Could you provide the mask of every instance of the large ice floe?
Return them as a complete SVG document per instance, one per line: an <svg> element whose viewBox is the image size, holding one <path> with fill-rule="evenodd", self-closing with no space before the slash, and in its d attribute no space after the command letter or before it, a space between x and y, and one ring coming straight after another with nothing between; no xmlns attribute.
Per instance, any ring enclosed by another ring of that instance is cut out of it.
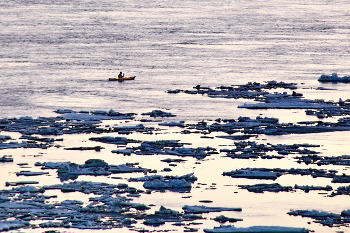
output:
<svg viewBox="0 0 350 233"><path fill-rule="evenodd" d="M265 96L267 97L264 101L264 102L249 104L245 104L238 106L238 108L259 109L330 109L334 110L339 109L339 106L329 103L324 103L323 101L319 101L309 100L297 98L290 96L285 96L282 98L271 95L269 96Z"/></svg>
<svg viewBox="0 0 350 233"><path fill-rule="evenodd" d="M169 181L163 180L158 180L146 181L143 186L146 188L151 189L180 189L191 188L191 183L183 179L175 179L173 180L167 180Z"/></svg>
<svg viewBox="0 0 350 233"><path fill-rule="evenodd" d="M195 214L202 213L216 212L227 211L242 211L242 208L236 207L238 208L220 207L209 207L201 205L192 205L194 206L188 205L186 205L182 207L186 214L187 213L191 213Z"/></svg>
<svg viewBox="0 0 350 233"><path fill-rule="evenodd" d="M183 90L178 90L174 92L170 90L168 93L177 93L181 92L191 94L204 94L212 98L223 98L246 99L254 99L256 103L246 103L239 106L239 108L256 109L306 109L307 111L316 110L327 112L326 115L337 114L341 112L348 112L349 101L343 101L341 100L337 103L330 101L304 99L303 94L295 91L297 88L297 83L289 83L279 82L272 80L274 81L268 81L264 83L248 82L247 84L243 85L220 86L215 89L198 85L194 87L195 91ZM338 77L336 73L330 76L326 75L322 75L319 80L325 82L350 82L350 77ZM274 89L281 89L281 88L293 91L290 94L285 91L281 93L277 92L272 93L267 91ZM324 115L320 113L319 116Z"/></svg>
<svg viewBox="0 0 350 233"><path fill-rule="evenodd" d="M323 74L319 77L318 81L321 82L343 82L347 83L350 82L350 76L339 77L337 73L332 73L331 75L327 75Z"/></svg>
<svg viewBox="0 0 350 233"><path fill-rule="evenodd" d="M183 191L190 190L192 186L192 182L196 181L197 179L198 178L194 176L194 173L190 173L182 176L163 176L159 175L147 176L136 178L130 178L129 181L142 181L144 182L143 187L147 189L156 189L163 190L170 189L173 191Z"/></svg>
<svg viewBox="0 0 350 233"><path fill-rule="evenodd" d="M54 112L61 114L62 114L62 118L69 120L78 120L91 121L110 120L131 119L133 119L133 113L120 113L113 110L108 111L110 112L98 110L100 111L94 111L88 112L90 111L74 112L76 111L65 109L67 110L61 109L59 109Z"/></svg>
<svg viewBox="0 0 350 233"><path fill-rule="evenodd" d="M238 169L227 172L223 172L222 175L226 176L230 176L234 178L238 178L259 179L263 179L274 180L281 176L285 174L291 174L295 175L299 174L304 176L307 175L311 176L315 178L318 177L331 178L334 180L337 175L336 176L337 171L332 170L318 169L309 168L307 169L293 168L289 169L275 168L241 168L243 169ZM346 182L341 182L344 183L348 183Z"/></svg>
<svg viewBox="0 0 350 233"><path fill-rule="evenodd" d="M340 226L349 223L350 219L350 214L349 210L345 210L338 214L333 213L324 211L314 210L292 210L287 214L294 216L299 216L306 217L314 219L314 222L319 223L325 226L331 226L329 227Z"/></svg>
<svg viewBox="0 0 350 233"><path fill-rule="evenodd" d="M0 231L7 231L11 230L18 229L22 228L27 227L29 226L29 222L21 221L0 221Z"/></svg>
<svg viewBox="0 0 350 233"><path fill-rule="evenodd" d="M306 233L310 231L304 228L287 227L279 226L253 226L245 228L241 227L237 227L228 225L226 226L214 227L214 229L204 229L204 232L213 233Z"/></svg>
<svg viewBox="0 0 350 233"><path fill-rule="evenodd" d="M259 179L270 179L274 180L281 176L281 173L270 171L262 171L247 169L240 169L238 170L237 170L229 172L224 172L223 175L228 176L230 176L234 178L240 178Z"/></svg>
<svg viewBox="0 0 350 233"><path fill-rule="evenodd" d="M161 110L153 110L150 112L140 114L143 115L149 115L151 117L174 117L177 116L171 113L165 112Z"/></svg>
<svg viewBox="0 0 350 233"><path fill-rule="evenodd" d="M81 175L102 176L107 176L112 174L121 173L146 172L151 170L140 167L135 166L135 164L130 164L110 165L104 161L100 159L90 159L84 162L86 163L81 165L75 163L67 162L44 162L42 163L38 162L34 165L41 166L42 169L57 169L58 177L62 180L60 181L65 181L71 179L73 180L79 178L77 177ZM16 175L24 175L23 172Z"/></svg>

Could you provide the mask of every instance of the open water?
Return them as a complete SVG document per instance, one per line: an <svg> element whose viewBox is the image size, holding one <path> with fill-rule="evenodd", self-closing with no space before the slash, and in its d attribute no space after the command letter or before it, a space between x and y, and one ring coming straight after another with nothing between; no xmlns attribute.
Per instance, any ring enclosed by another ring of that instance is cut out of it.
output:
<svg viewBox="0 0 350 233"><path fill-rule="evenodd" d="M349 84L321 84L317 80L320 75L336 72L339 76L350 75L350 2L346 0L331 1L325 0L302 1L298 0L176 0L166 1L68 0L11 0L0 2L0 118L27 116L54 116L55 109L99 110L141 113L156 109L170 111L178 116L175 120L197 121L244 116L255 117L260 114L270 117L278 117L282 123L317 119L305 115L304 110L245 110L236 108L248 100L208 98L204 96L166 93L168 89L190 89L197 84L214 88L223 85L233 85L274 80L297 83L299 88L306 98L331 100L350 99ZM237 167L258 166L273 166L272 162L255 165L247 161L224 160L217 158L198 166L196 174L203 182L222 184L220 191L193 191L196 198L213 199L216 206L232 204L243 208L243 212L236 217L244 218L235 226L268 225L281 225L310 228L320 232L334 232L339 229L324 227L307 219L287 216L288 209L315 209L337 213L350 208L349 196L328 198L318 194L297 194L283 193L265 194L235 193L224 184L233 183L232 178L221 177L221 170L232 170ZM321 144L328 155L340 155L348 153L348 132L299 136L271 137L264 138L265 142L286 144L296 142ZM146 196L142 201L177 209L188 202L172 192ZM107 79L116 77L120 70L127 76L137 76L133 82L108 82ZM294 177L279 181L283 185L294 185L298 180ZM51 152L42 160L57 159L55 152ZM147 160L137 157L128 160L143 161L147 166ZM333 90L316 91L316 87L325 87ZM313 179L304 182L310 185L319 182ZM195 140L190 136L182 136L181 140ZM68 160L72 157L67 154L60 160ZM336 168L342 172L348 173L347 168ZM192 171L191 167L185 167L183 172ZM15 178L7 174L9 169L5 170L5 177ZM78 161L85 161L86 157L74 159ZM349 228L340 228L345 232L350 232ZM195 141L200 146L204 146L202 141ZM251 181L238 181L246 184Z"/></svg>

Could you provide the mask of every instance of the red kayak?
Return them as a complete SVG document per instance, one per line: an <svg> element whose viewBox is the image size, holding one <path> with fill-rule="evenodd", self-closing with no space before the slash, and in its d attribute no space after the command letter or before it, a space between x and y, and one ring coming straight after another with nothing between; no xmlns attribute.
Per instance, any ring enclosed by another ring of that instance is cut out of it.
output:
<svg viewBox="0 0 350 233"><path fill-rule="evenodd" d="M134 80L136 76L131 76L131 77L117 78L109 78L108 81L119 81L130 80Z"/></svg>

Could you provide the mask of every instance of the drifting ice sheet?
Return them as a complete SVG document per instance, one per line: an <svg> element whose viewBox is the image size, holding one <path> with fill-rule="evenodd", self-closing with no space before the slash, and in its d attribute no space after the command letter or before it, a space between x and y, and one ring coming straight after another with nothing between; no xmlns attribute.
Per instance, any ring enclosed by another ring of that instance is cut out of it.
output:
<svg viewBox="0 0 350 233"><path fill-rule="evenodd" d="M255 226L244 228L237 228L233 226L227 225L229 226L224 226L216 227L213 229L204 229L204 232L227 233L306 233L310 231L304 228L285 227L279 226Z"/></svg>

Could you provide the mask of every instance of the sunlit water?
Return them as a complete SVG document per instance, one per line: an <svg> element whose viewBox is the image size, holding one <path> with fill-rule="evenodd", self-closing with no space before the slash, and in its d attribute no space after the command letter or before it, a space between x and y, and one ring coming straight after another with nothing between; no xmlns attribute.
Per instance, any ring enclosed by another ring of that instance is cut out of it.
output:
<svg viewBox="0 0 350 233"><path fill-rule="evenodd" d="M198 84L214 88L223 85L233 85L273 80L296 83L306 98L331 100L350 99L349 84L321 84L316 80L320 75L336 72L341 76L350 75L350 3L344 0L338 1L317 0L313 1L280 0L250 1L179 0L169 1L115 1L109 0L93 1L75 0L21 1L13 0L0 2L0 118L26 116L55 116L54 110L61 108L77 110L100 110L141 113L156 109L166 110L177 115L173 120L197 121L246 116L254 118L260 114L277 117L283 122L296 122L302 120L316 120L315 116L305 116L304 110L249 110L236 108L249 100L209 98L201 95L173 94L165 93L170 89L189 89ZM235 160L217 155L197 165L193 159L173 169L173 174L179 175L194 172L201 183L216 183L217 190L192 189L192 199L183 199L181 194L169 192L142 196L138 202L180 210L184 204L197 204L200 199L212 199L214 206L243 207L242 213L223 213L227 216L243 218L236 226L277 225L304 227L320 232L333 232L337 230L313 223L307 224L313 220L287 216L288 209L315 209L339 213L350 208L348 197L341 196L330 198L315 193L278 193L252 194L237 188L236 184L254 184L259 182L222 177L221 172L246 167L308 167L295 163L293 159L278 161L265 161ZM105 153L83 152L73 158L69 152L51 148L38 157L39 150L3 150L1 154L13 154L17 162L28 162L32 165L37 161L69 161L81 163L97 156L113 164L125 162L140 162L142 166L161 170L165 165L159 161L159 156L147 157L132 156L124 157L110 153L114 146L106 146ZM339 156L348 153L348 132L302 135L280 136L262 136L257 139L261 143L291 144L308 142L321 145L322 154ZM192 142L194 146L212 145L220 148L234 143L229 140L200 139L198 135L165 134L156 136L134 135L129 137L145 139L180 139L185 142ZM331 183L328 179L309 179L304 177L286 176L277 181L283 185L306 184L326 185ZM3 181L20 179L13 173L21 169L16 165L1 164ZM122 70L126 76L136 76L135 80L128 82L108 82L107 79L115 77ZM89 136L68 136L67 146L80 146ZM51 177L38 178L42 185L59 182L53 171ZM199 228L218 226L215 221L206 221ZM181 229L167 224L159 229ZM348 173L345 167L336 167L340 172ZM325 87L333 90L314 90L318 87ZM109 182L120 182L107 178L102 178ZM208 219L219 214L206 215ZM95 180L89 177L79 178Z"/></svg>

